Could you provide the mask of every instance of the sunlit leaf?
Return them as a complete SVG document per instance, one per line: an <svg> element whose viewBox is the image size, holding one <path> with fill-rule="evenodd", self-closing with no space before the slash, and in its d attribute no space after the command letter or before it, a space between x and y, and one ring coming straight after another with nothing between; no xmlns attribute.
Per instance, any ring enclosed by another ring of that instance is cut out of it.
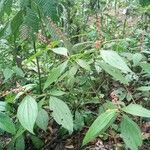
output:
<svg viewBox="0 0 150 150"><path fill-rule="evenodd" d="M18 108L17 115L18 118L22 126L30 132L33 133L33 129L38 113L38 107L37 103L34 98L30 96L26 96L22 101L19 106Z"/></svg>
<svg viewBox="0 0 150 150"><path fill-rule="evenodd" d="M129 104L129 105L123 108L122 110L127 113L137 116L146 117L150 118L150 110L149 110L145 108L140 105L136 104Z"/></svg>
<svg viewBox="0 0 150 150"><path fill-rule="evenodd" d="M119 56L117 52L110 50L101 50L101 56L105 62L114 67L119 69L123 72L125 73L130 72L132 72L129 67L128 67L126 63L122 58L123 57Z"/></svg>
<svg viewBox="0 0 150 150"><path fill-rule="evenodd" d="M142 86L136 89L139 91L150 91L150 86Z"/></svg>
<svg viewBox="0 0 150 150"><path fill-rule="evenodd" d="M122 75L121 71L116 68L113 67L109 65L104 62L99 62L100 67L103 69L109 74L116 80L124 84L128 84L128 80Z"/></svg>
<svg viewBox="0 0 150 150"><path fill-rule="evenodd" d="M66 103L59 99L55 97L50 97L49 106L50 104L50 110L54 111L52 113L52 115L57 123L61 125L69 131L72 132L73 130L73 117L69 108Z"/></svg>
<svg viewBox="0 0 150 150"><path fill-rule="evenodd" d="M53 89L50 91L50 95L55 96L61 96L67 93L64 93L66 92L59 90Z"/></svg>
<svg viewBox="0 0 150 150"><path fill-rule="evenodd" d="M106 111L107 112L101 114L93 123L87 132L85 136L83 141L83 145L87 144L89 142L95 138L100 134L102 133L113 123L117 116L117 114L116 110L110 110Z"/></svg>
<svg viewBox="0 0 150 150"><path fill-rule="evenodd" d="M52 51L57 54L65 56L68 56L68 50L64 47L61 47L57 48L53 48Z"/></svg>
<svg viewBox="0 0 150 150"><path fill-rule="evenodd" d="M38 115L36 121L37 126L44 130L45 132L47 130L49 118L48 113L43 109L41 109L38 113Z"/></svg>
<svg viewBox="0 0 150 150"><path fill-rule="evenodd" d="M137 53L133 55L133 65L136 66L139 64L143 57L143 55L139 53Z"/></svg>
<svg viewBox="0 0 150 150"><path fill-rule="evenodd" d="M7 103L6 102L0 101L0 112L2 112L6 111Z"/></svg>
<svg viewBox="0 0 150 150"><path fill-rule="evenodd" d="M81 67L89 71L92 70L90 68L90 64L89 66L88 62L84 61L86 60L79 59L77 60L76 61L80 67Z"/></svg>
<svg viewBox="0 0 150 150"><path fill-rule="evenodd" d="M145 72L149 74L150 74L150 63L141 63L140 65Z"/></svg>
<svg viewBox="0 0 150 150"><path fill-rule="evenodd" d="M127 147L131 149L132 150L138 150L138 147L142 145L142 137L140 129L137 124L128 117L129 116L124 115L123 118L123 119L121 123L121 135Z"/></svg>

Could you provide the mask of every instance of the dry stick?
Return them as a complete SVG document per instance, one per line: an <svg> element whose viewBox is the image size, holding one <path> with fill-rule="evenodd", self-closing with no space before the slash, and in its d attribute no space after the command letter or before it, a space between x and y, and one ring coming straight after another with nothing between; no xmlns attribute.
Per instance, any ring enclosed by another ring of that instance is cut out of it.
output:
<svg viewBox="0 0 150 150"><path fill-rule="evenodd" d="M37 56L36 59L36 60L38 72L39 84L39 90L41 95L42 93L42 86L41 83L42 85L41 78L41 74L40 69L39 60ZM35 41L33 43L33 47L35 54L37 53Z"/></svg>

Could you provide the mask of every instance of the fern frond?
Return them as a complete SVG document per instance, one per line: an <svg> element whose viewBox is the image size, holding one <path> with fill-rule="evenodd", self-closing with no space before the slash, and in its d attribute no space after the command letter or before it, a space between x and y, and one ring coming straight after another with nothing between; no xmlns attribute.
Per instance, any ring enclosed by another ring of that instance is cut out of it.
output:
<svg viewBox="0 0 150 150"><path fill-rule="evenodd" d="M23 15L22 11L19 11L13 18L11 22L11 28L12 34L17 35L19 31L19 29L23 22Z"/></svg>
<svg viewBox="0 0 150 150"><path fill-rule="evenodd" d="M57 0L34 0L34 1L40 9L44 16L48 16L52 18L54 20L58 20L57 10L57 6L58 4Z"/></svg>
<svg viewBox="0 0 150 150"><path fill-rule="evenodd" d="M32 31L30 31L29 27L24 24L20 27L20 38L22 41L30 39L30 34L28 34Z"/></svg>
<svg viewBox="0 0 150 150"><path fill-rule="evenodd" d="M39 19L37 15L32 9L28 8L27 7L26 15L24 19L24 24L29 27L32 31L32 33L38 32L39 26Z"/></svg>

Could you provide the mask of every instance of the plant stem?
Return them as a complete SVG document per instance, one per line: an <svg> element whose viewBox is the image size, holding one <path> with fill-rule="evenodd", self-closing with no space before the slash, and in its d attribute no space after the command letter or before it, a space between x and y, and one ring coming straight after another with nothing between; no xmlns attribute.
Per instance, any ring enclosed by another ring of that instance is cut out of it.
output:
<svg viewBox="0 0 150 150"><path fill-rule="evenodd" d="M42 87L41 82L42 84L41 79L41 74L40 69L39 60L37 56L36 59L36 60L38 72L39 84L39 90L41 95L42 91ZM37 53L35 41L33 43L33 47L35 54Z"/></svg>

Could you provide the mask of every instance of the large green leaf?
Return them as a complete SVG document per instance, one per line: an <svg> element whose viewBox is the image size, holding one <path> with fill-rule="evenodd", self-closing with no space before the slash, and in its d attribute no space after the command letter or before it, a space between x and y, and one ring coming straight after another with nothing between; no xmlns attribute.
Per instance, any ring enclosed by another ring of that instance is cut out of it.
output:
<svg viewBox="0 0 150 150"><path fill-rule="evenodd" d="M44 90L50 85L58 79L63 72L67 66L68 61L65 61L65 62L61 64L57 67L52 69L49 74L48 78L45 83L44 86Z"/></svg>
<svg viewBox="0 0 150 150"><path fill-rule="evenodd" d="M61 125L66 129L71 132L73 131L73 117L69 108L66 103L65 103L61 100L55 97L50 97L49 106L50 104L50 110L54 111L52 112L52 116L53 116L55 121L59 124Z"/></svg>
<svg viewBox="0 0 150 150"><path fill-rule="evenodd" d="M15 126L12 121L9 117L10 116L8 116L5 114L1 112L0 113L0 128L3 130L8 132L12 134L15 134L16 131Z"/></svg>
<svg viewBox="0 0 150 150"><path fill-rule="evenodd" d="M125 73L130 72L132 72L130 69L127 65L125 61L117 54L117 52L111 50L107 51L109 50L101 50L101 56L105 62L114 67L119 69L123 72Z"/></svg>
<svg viewBox="0 0 150 150"><path fill-rule="evenodd" d="M38 114L36 121L37 126L44 130L45 132L47 130L49 118L48 113L43 109L41 109Z"/></svg>
<svg viewBox="0 0 150 150"><path fill-rule="evenodd" d="M17 115L18 118L22 126L26 129L32 133L33 133L33 129L38 113L38 108L37 103L34 98L30 96L26 96L22 101L20 104L18 108Z"/></svg>
<svg viewBox="0 0 150 150"><path fill-rule="evenodd" d="M121 135L127 147L131 149L132 150L138 150L138 147L142 145L142 139L141 132L137 124L128 117L129 116L124 115L123 118L122 122L121 123Z"/></svg>
<svg viewBox="0 0 150 150"><path fill-rule="evenodd" d="M119 81L124 84L128 84L128 80L122 75L121 71L116 68L113 67L109 65L104 62L98 62L98 63L102 69L103 69L112 76L115 80Z"/></svg>
<svg viewBox="0 0 150 150"><path fill-rule="evenodd" d="M111 109L113 110L108 110L104 113L101 114L93 123L87 132L85 136L83 141L83 145L87 144L89 142L95 138L96 137L103 132L113 123L117 116L117 112L116 109Z"/></svg>
<svg viewBox="0 0 150 150"><path fill-rule="evenodd" d="M127 106L122 109L124 112L137 116L146 117L150 118L150 110L147 109L142 107L143 106L135 104L131 104Z"/></svg>

